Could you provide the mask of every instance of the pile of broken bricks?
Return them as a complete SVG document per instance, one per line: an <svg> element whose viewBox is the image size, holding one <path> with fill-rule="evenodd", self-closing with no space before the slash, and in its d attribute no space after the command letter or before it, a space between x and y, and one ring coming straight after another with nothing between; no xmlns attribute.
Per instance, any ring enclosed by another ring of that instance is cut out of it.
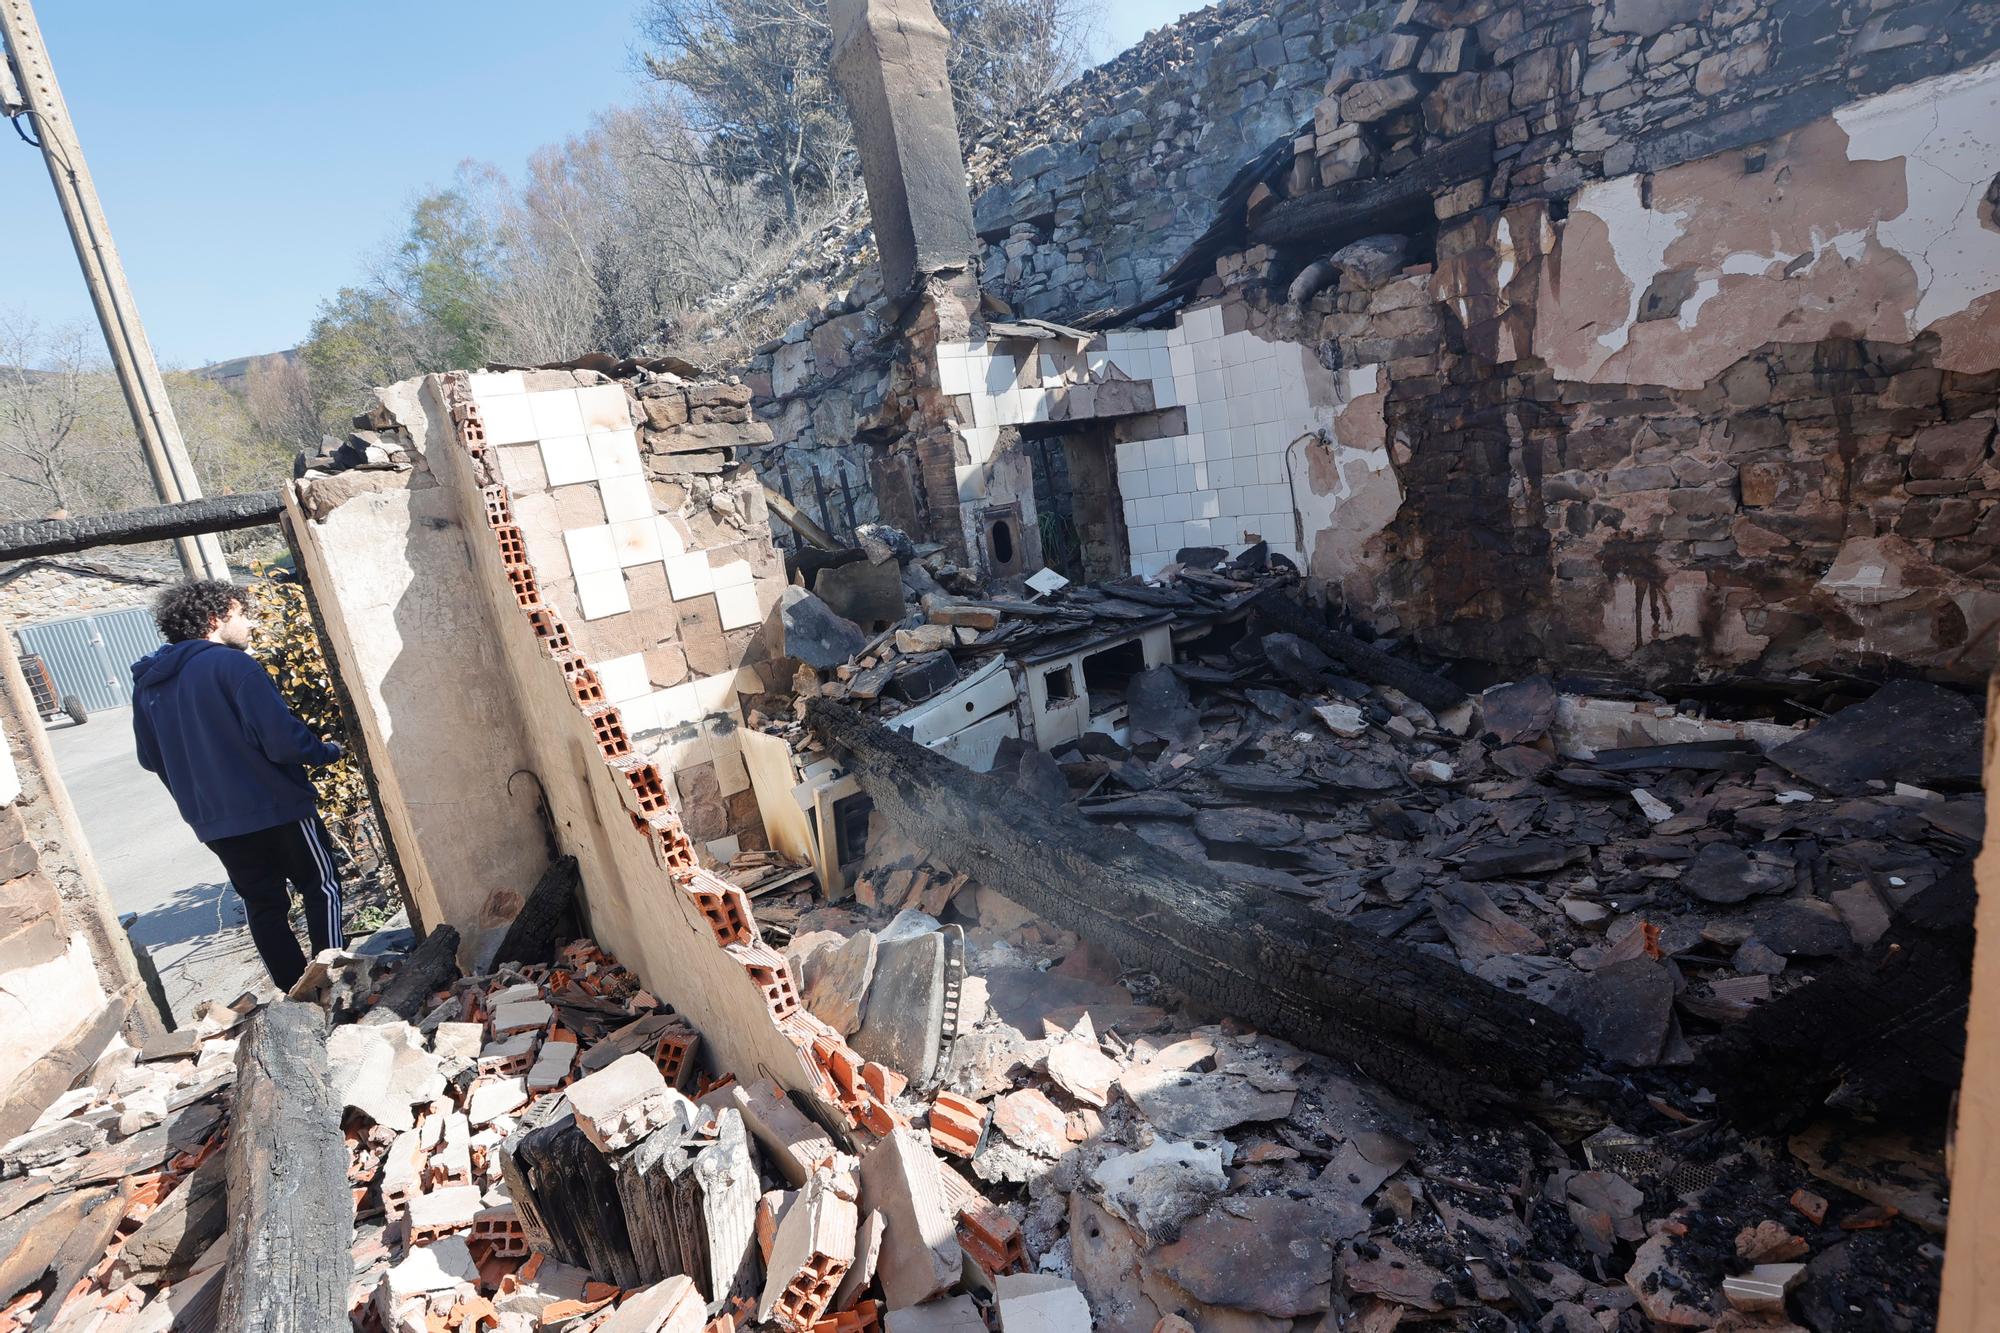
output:
<svg viewBox="0 0 2000 1333"><path fill-rule="evenodd" d="M587 941L576 941L553 966L511 967L456 983L415 1023L369 1020L335 1029L328 1044L336 1091L346 1109L357 1217L353 1306L358 1326L391 1330L480 1328L713 1332L751 1326L797 1333L844 1333L929 1328L925 1320L965 1315L986 1328L970 1297L951 1297L968 1273L957 1236L973 1238L985 1308L1016 1311L1014 1327L1086 1328L1087 1310L1073 1284L1028 1273L1017 1223L940 1164L904 1078L871 1061L857 1066L891 1108L879 1134L859 1126L860 1153L771 1083L702 1076L700 1036ZM1036 1310L1054 1311L1055 1324L1036 1325Z"/></svg>
<svg viewBox="0 0 2000 1333"><path fill-rule="evenodd" d="M0 1145L0 1333L32 1328L150 1333L212 1327L227 1252L223 1149L227 1131L224 1103L235 1076L236 1031L252 1004L247 997L232 1007L205 1003L187 1026L134 1047L115 1039L78 1086L60 1096L27 1131Z"/></svg>

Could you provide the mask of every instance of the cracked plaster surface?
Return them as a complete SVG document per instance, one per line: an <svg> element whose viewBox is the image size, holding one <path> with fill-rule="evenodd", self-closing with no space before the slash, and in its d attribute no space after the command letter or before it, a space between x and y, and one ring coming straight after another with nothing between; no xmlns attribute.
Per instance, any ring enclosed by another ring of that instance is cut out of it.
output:
<svg viewBox="0 0 2000 1333"><path fill-rule="evenodd" d="M1959 370L2000 365L2000 339L1987 315L2000 313L2000 234L1984 196L2000 165L2000 62L1992 62L1859 101L1770 144L1762 159L1729 152L1644 177L1628 176L1587 186L1574 198L1555 262L1545 271L1535 349L1564 379L1696 387L1766 341L1811 342L1838 335L1901 343L1934 329L1944 342L1937 364ZM1666 276L1690 275L1689 296L1649 318L1644 297Z"/></svg>

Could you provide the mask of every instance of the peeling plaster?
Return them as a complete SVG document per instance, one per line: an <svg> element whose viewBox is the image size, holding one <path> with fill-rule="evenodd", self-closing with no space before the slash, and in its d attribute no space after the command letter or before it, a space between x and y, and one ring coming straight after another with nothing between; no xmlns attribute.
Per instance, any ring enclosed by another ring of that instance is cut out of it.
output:
<svg viewBox="0 0 2000 1333"><path fill-rule="evenodd" d="M1681 236L1688 213L1648 208L1643 200L1642 177L1630 176L1606 182L1590 191L1590 209L1606 223L1615 263L1629 281L1628 306L1625 321L1597 335L1597 344L1613 353L1629 345L1632 328L1638 323L1643 295L1655 276L1663 271L1666 252Z"/></svg>
<svg viewBox="0 0 2000 1333"><path fill-rule="evenodd" d="M1884 219L1875 230L1880 242L1906 259L1917 273L1922 294L1912 319L1918 330L1969 309L1976 295L1993 291L2000 273L2000 235L1980 225L1978 213L1986 188L2000 168L2000 64L1989 64L1918 82L1836 111L1833 117L1850 136L1849 160L1902 162L1909 202L1901 214Z"/></svg>
<svg viewBox="0 0 2000 1333"><path fill-rule="evenodd" d="M1385 412L1387 385L1379 364L1345 369L1336 383L1336 406L1328 429L1299 435L1287 451L1287 468L1307 554L1305 573L1314 580L1339 589L1350 603L1365 604L1373 600L1374 564L1364 558L1366 546L1390 526L1405 496L1388 448Z"/></svg>
<svg viewBox="0 0 2000 1333"><path fill-rule="evenodd" d="M1833 335L1903 344L1932 329L1941 336L1940 367L1977 371L2000 363L2000 262L2000 235L1981 221L1984 192L2000 168L2000 62L1993 62L1859 101L1772 142L1761 170L1748 170L1740 153L1725 153L1658 172L1648 197L1636 174L1587 186L1574 196L1555 264L1545 272L1534 348L1562 379L1696 387L1765 342L1816 342ZM1695 291L1674 319L1640 321L1643 296L1659 277L1692 273Z"/></svg>

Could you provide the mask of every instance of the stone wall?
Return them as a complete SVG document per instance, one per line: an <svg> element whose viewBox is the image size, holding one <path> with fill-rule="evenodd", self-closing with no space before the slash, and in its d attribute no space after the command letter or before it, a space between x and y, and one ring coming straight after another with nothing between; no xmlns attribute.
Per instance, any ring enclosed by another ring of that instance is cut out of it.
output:
<svg viewBox="0 0 2000 1333"><path fill-rule="evenodd" d="M1383 0L1285 0L1217 5L1154 35L970 149L967 163L975 183L996 176L976 195L974 221L986 245L979 262L980 283L1025 315L1064 319L1096 309L1133 306L1156 293L1167 267L1215 220L1218 200L1231 177L1312 112L1334 71L1360 63L1372 50L1398 7Z"/></svg>
<svg viewBox="0 0 2000 1333"><path fill-rule="evenodd" d="M183 577L179 565L170 556L156 559L95 552L91 557L43 558L20 562L0 571L0 621L15 627L96 613L148 605L160 590Z"/></svg>

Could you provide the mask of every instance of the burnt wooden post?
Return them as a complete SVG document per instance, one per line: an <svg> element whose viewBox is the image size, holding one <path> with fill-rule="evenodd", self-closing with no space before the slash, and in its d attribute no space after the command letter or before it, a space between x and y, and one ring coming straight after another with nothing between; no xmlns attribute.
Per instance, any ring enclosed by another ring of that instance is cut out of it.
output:
<svg viewBox="0 0 2000 1333"><path fill-rule="evenodd" d="M324 1013L315 1005L280 1000L250 1018L237 1053L237 1072L226 1159L230 1249L217 1329L222 1333L318 1333L347 1326L354 1208L347 1181L348 1153L340 1126L341 1108L330 1087Z"/></svg>

